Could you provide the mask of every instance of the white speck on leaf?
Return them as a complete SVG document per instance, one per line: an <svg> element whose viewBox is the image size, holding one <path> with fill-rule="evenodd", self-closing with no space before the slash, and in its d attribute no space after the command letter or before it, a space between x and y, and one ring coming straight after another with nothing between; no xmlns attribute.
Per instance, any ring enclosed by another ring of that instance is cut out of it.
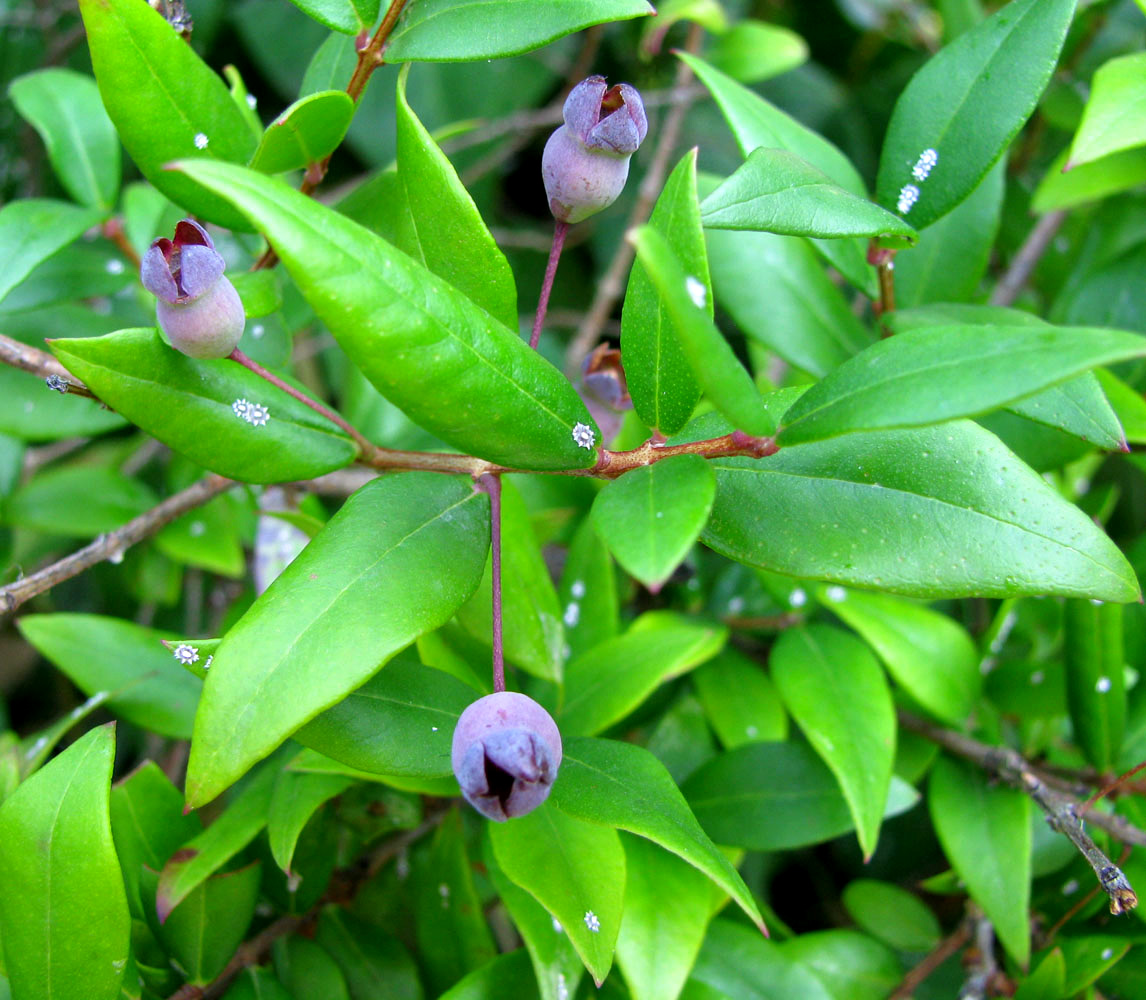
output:
<svg viewBox="0 0 1146 1000"><path fill-rule="evenodd" d="M203 665L203 669L206 670L210 668L213 661L213 654L209 655L207 659Z"/></svg>
<svg viewBox="0 0 1146 1000"><path fill-rule="evenodd" d="M572 429L572 437L574 442L580 447L587 449L592 448L595 441L595 433L589 426L579 421Z"/></svg>
<svg viewBox="0 0 1146 1000"><path fill-rule="evenodd" d="M1107 693L1111 690L1112 684L1110 677L1103 676L1098 679L1095 686L1095 690L1099 693Z"/></svg>
<svg viewBox="0 0 1146 1000"><path fill-rule="evenodd" d="M173 653L174 658L182 664L189 664L197 662L200 658L199 653L197 648L187 643L181 643L176 648Z"/></svg>
<svg viewBox="0 0 1146 1000"><path fill-rule="evenodd" d="M600 922L598 917L591 910L586 912L584 919L585 924L591 932L596 933L600 931Z"/></svg>
<svg viewBox="0 0 1146 1000"><path fill-rule="evenodd" d="M573 628L578 624L580 616L580 607L578 603L574 601L569 603L565 609L563 616L564 624L568 627Z"/></svg>
<svg viewBox="0 0 1146 1000"><path fill-rule="evenodd" d="M833 602L838 603L847 599L847 590L843 587L838 585L834 585L827 588L826 594L827 599Z"/></svg>
<svg viewBox="0 0 1146 1000"><path fill-rule="evenodd" d="M585 583L581 580L577 580L572 583L570 590L573 598L580 599L584 597L586 592L586 588Z"/></svg>
<svg viewBox="0 0 1146 1000"><path fill-rule="evenodd" d="M1108 947L1104 949L1101 953L1101 959L1104 961L1109 961L1113 957L1114 951L1113 949Z"/></svg>
<svg viewBox="0 0 1146 1000"><path fill-rule="evenodd" d="M912 169L912 175L916 180L921 182L927 179L931 171L936 165L938 161L938 152L933 148L928 148L922 152Z"/></svg>
<svg viewBox="0 0 1146 1000"><path fill-rule="evenodd" d="M257 107L257 100L256 96L252 94L248 94L246 97L246 102L249 108L253 110Z"/></svg>
<svg viewBox="0 0 1146 1000"><path fill-rule="evenodd" d="M123 261L117 258L112 258L107 261L105 265L105 269L109 274L116 275L123 273L125 269Z"/></svg>
<svg viewBox="0 0 1146 1000"><path fill-rule="evenodd" d="M807 600L807 593L801 588L796 588L789 594L789 603L791 607L796 608L804 606Z"/></svg>
<svg viewBox="0 0 1146 1000"><path fill-rule="evenodd" d="M1072 895L1079 890L1079 883L1077 879L1069 879L1062 887L1061 892L1063 896L1068 896Z"/></svg>
<svg viewBox="0 0 1146 1000"><path fill-rule="evenodd" d="M194 137L194 144L197 149L202 150L207 148L209 143L208 136L202 132L198 132Z"/></svg>
<svg viewBox="0 0 1146 1000"><path fill-rule="evenodd" d="M908 184L901 189L897 202L897 211L901 214L907 214L919 199L920 191L916 185Z"/></svg>
<svg viewBox="0 0 1146 1000"><path fill-rule="evenodd" d="M1036 671L1031 674L1029 679L1032 686L1036 686L1040 685L1044 682L1045 678L1044 672L1040 670L1041 671Z"/></svg>
<svg viewBox="0 0 1146 1000"><path fill-rule="evenodd" d="M559 934L563 932L563 928L560 922L555 918L551 918L552 925L555 932Z"/></svg>
<svg viewBox="0 0 1146 1000"><path fill-rule="evenodd" d="M252 327L251 334L254 339L261 339L265 333L265 327L261 324L257 324Z"/></svg>
<svg viewBox="0 0 1146 1000"><path fill-rule="evenodd" d="M704 284L694 276L689 275L686 279L686 290L693 303L699 308L704 308L707 300L707 290Z"/></svg>
<svg viewBox="0 0 1146 1000"><path fill-rule="evenodd" d="M201 537L207 532L207 526L202 520L196 520L189 525L189 534L193 537Z"/></svg>

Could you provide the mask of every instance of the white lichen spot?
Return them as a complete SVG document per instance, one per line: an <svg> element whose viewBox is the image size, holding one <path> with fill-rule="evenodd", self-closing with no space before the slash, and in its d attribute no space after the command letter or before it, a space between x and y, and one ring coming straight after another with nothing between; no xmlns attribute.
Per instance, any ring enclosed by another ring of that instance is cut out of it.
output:
<svg viewBox="0 0 1146 1000"><path fill-rule="evenodd" d="M202 132L198 132L194 137L194 144L197 149L202 150L207 149L209 142L208 136Z"/></svg>
<svg viewBox="0 0 1146 1000"><path fill-rule="evenodd" d="M186 643L180 643L173 652L173 655L176 660L185 665L195 663L200 659L198 648Z"/></svg>
<svg viewBox="0 0 1146 1000"><path fill-rule="evenodd" d="M807 601L807 593L801 588L796 588L789 594L789 606L795 608L803 607Z"/></svg>
<svg viewBox="0 0 1146 1000"><path fill-rule="evenodd" d="M1095 687L1096 692L1104 694L1109 692L1112 686L1112 682L1110 678L1102 675L1097 681Z"/></svg>
<svg viewBox="0 0 1146 1000"><path fill-rule="evenodd" d="M578 603L574 601L569 603L565 609L563 616L564 623L567 627L572 628L578 624L580 616L580 607Z"/></svg>
<svg viewBox="0 0 1146 1000"><path fill-rule="evenodd" d="M600 920L592 910L585 912L584 921L589 930L594 933L600 932Z"/></svg>
<svg viewBox="0 0 1146 1000"><path fill-rule="evenodd" d="M189 525L189 534L193 537L201 537L207 532L207 526L202 520L196 520Z"/></svg>
<svg viewBox="0 0 1146 1000"><path fill-rule="evenodd" d="M921 182L926 180L932 170L938 162L938 152L933 148L929 148L922 152L912 169L912 175L916 180Z"/></svg>
<svg viewBox="0 0 1146 1000"><path fill-rule="evenodd" d="M117 258L112 258L107 261L105 265L105 269L109 274L116 275L123 273L125 269L123 261Z"/></svg>
<svg viewBox="0 0 1146 1000"><path fill-rule="evenodd" d="M561 923L555 918L551 918L552 927L555 933L562 934L563 932L563 927Z"/></svg>
<svg viewBox="0 0 1146 1000"><path fill-rule="evenodd" d="M253 110L257 107L257 100L256 96L252 94L248 94L246 97L246 102L249 108Z"/></svg>
<svg viewBox="0 0 1146 1000"><path fill-rule="evenodd" d="M843 602L847 597L847 590L842 586L834 585L827 588L826 593L827 600L837 603Z"/></svg>
<svg viewBox="0 0 1146 1000"><path fill-rule="evenodd" d="M1062 895L1066 896L1070 896L1077 892L1080 886L1078 879L1070 879L1062 886L1061 891Z"/></svg>
<svg viewBox="0 0 1146 1000"><path fill-rule="evenodd" d="M1113 948L1107 947L1100 954L1102 961L1109 961L1113 957L1114 953Z"/></svg>
<svg viewBox="0 0 1146 1000"><path fill-rule="evenodd" d="M1039 670L1031 674L1029 679L1031 686L1037 686L1042 684L1045 679L1045 675L1043 671Z"/></svg>
<svg viewBox="0 0 1146 1000"><path fill-rule="evenodd" d="M920 194L920 190L916 185L908 184L901 189L897 202L897 211L902 215L908 213L918 200Z"/></svg>
<svg viewBox="0 0 1146 1000"><path fill-rule="evenodd" d="M265 334L265 327L261 324L257 324L252 327L251 334L254 339L261 339Z"/></svg>
<svg viewBox="0 0 1146 1000"><path fill-rule="evenodd" d="M585 583L581 580L575 580L572 584L570 590L572 597L579 600L585 596L586 590Z"/></svg>
<svg viewBox="0 0 1146 1000"><path fill-rule="evenodd" d="M699 308L705 308L707 297L707 290L704 284L694 276L689 275L686 279L686 290L693 303Z"/></svg>
<svg viewBox="0 0 1146 1000"><path fill-rule="evenodd" d="M579 421L572 429L572 437L574 442L581 448L589 449L593 447L595 440L595 434L591 427Z"/></svg>

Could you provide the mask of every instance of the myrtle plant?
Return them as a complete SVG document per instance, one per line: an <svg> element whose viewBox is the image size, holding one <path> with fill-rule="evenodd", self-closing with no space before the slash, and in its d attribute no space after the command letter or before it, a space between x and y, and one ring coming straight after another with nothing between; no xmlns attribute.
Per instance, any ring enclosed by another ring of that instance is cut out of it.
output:
<svg viewBox="0 0 1146 1000"><path fill-rule="evenodd" d="M1138 998L1146 995L1146 939L1136 910L1146 844L1146 617L1136 570L1146 559L1146 401L1146 1L1117 0L567 0L50 0L0 6L5 102L0 118L0 992L13 1000L495 1000L872 1000Z"/></svg>

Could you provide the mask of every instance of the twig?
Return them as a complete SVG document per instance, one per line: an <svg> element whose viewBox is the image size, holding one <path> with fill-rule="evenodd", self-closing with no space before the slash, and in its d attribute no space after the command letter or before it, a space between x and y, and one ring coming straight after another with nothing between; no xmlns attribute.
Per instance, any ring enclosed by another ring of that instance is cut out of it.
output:
<svg viewBox="0 0 1146 1000"><path fill-rule="evenodd" d="M568 223L558 220L555 225L553 239L537 307L530 340L530 347L536 350L547 311L548 304L560 257L569 227Z"/></svg>
<svg viewBox="0 0 1146 1000"><path fill-rule="evenodd" d="M495 692L505 692L505 681L503 641L502 588L501 561L501 479L499 475L489 474L481 477L478 482L478 487L489 495L490 502L491 544L492 637L492 656L493 688Z"/></svg>
<svg viewBox="0 0 1146 1000"><path fill-rule="evenodd" d="M87 546L47 567L0 589L0 615L12 612L29 599L105 560L119 557L128 548L153 534L178 517L202 505L236 484L233 480L212 473L115 530L104 534Z"/></svg>
<svg viewBox="0 0 1146 1000"><path fill-rule="evenodd" d="M995 306L1011 306L1026 285L1033 271L1050 245L1066 217L1066 211L1059 210L1046 213L1036 222L1005 273L990 296L989 303Z"/></svg>
<svg viewBox="0 0 1146 1000"><path fill-rule="evenodd" d="M55 357L48 353L0 334L0 362L44 378L50 388L56 391L84 396L94 400L98 399L85 385L74 377Z"/></svg>
<svg viewBox="0 0 1146 1000"><path fill-rule="evenodd" d="M141 262L139 255L126 236L122 220L118 217L113 217L106 220L101 229L103 236L113 243L128 260L136 271L140 270Z"/></svg>
<svg viewBox="0 0 1146 1000"><path fill-rule="evenodd" d="M971 939L971 920L964 920L954 932L944 939L914 967L906 974L895 991L889 996L887 1000L909 1000L919 986L945 962L964 947Z"/></svg>
<svg viewBox="0 0 1146 1000"><path fill-rule="evenodd" d="M1110 898L1110 913L1117 915L1137 907L1137 897L1121 869L1104 854L1085 830L1079 814L1080 803L1075 798L1049 787L1032 764L1011 748L988 745L956 732L939 728L912 714L902 711L897 714L903 726L935 742L959 756L971 761L1031 797L1044 812L1051 828L1067 837L1092 867L1100 885ZM1120 817L1091 812L1088 817L1091 822L1127 843L1146 846L1146 833L1132 826Z"/></svg>
<svg viewBox="0 0 1146 1000"><path fill-rule="evenodd" d="M625 279L633 260L634 250L628 240L621 240L607 269L598 284L593 301L566 352L565 371L571 378L575 378L586 355L592 350L617 301L623 293ZM647 222L661 188L688 109L691 103L691 99L672 104L665 116L651 162L642 181L626 226L626 231ZM691 53L698 51L703 35L702 27L694 22L689 29L684 51ZM683 87L692 80L692 70L682 61L678 61L673 91Z"/></svg>

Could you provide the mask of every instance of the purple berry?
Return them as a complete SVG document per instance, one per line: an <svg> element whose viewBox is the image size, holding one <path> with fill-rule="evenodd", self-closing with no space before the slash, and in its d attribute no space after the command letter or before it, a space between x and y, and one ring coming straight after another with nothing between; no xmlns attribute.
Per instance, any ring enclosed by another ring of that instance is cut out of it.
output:
<svg viewBox="0 0 1146 1000"><path fill-rule="evenodd" d="M647 120L639 91L627 84L619 84L609 88L603 76L592 76L576 85L566 99L563 109L564 123L550 137L543 152L542 173L552 213L561 222L576 223L612 204L622 191L627 178L631 154L637 150L647 133Z"/></svg>
<svg viewBox="0 0 1146 1000"><path fill-rule="evenodd" d="M225 263L204 228L189 218L177 223L173 240L161 238L154 241L144 256L141 266L141 280L145 287L157 296L157 321L162 334L170 345L193 358L226 358L237 346L245 325L245 315L239 295L224 274Z"/></svg>
<svg viewBox="0 0 1146 1000"><path fill-rule="evenodd" d="M516 692L497 692L472 703L462 714L454 731L451 755L452 768L465 798L482 814L497 822L531 812L547 798L561 762L562 748L559 731L551 716L533 699Z"/></svg>

